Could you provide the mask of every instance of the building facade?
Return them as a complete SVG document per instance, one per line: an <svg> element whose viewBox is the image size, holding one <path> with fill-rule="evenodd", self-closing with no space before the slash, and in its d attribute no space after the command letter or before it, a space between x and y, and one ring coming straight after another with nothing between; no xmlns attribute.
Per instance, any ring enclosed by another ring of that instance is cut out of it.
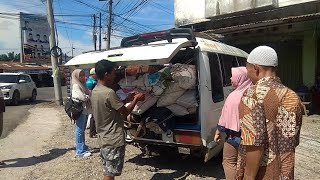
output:
<svg viewBox="0 0 320 180"><path fill-rule="evenodd" d="M175 0L175 24L179 27L191 27L197 32L209 35L216 34L220 34L224 36L223 42L238 47L248 52L258 45L267 45L273 47L278 52L279 60L278 74L285 84L294 89L301 85L305 85L310 87L314 84L316 75L320 73L320 0L195 0Z"/></svg>

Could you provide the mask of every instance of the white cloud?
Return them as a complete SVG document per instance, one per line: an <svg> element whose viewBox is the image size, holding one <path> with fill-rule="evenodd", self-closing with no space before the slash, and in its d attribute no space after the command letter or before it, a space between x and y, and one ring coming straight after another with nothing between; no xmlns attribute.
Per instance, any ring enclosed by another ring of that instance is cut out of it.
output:
<svg viewBox="0 0 320 180"><path fill-rule="evenodd" d="M5 19L0 18L0 54L6 53L10 51L14 51L17 53L18 53L21 47L20 42L19 24L19 23L17 20Z"/></svg>
<svg viewBox="0 0 320 180"><path fill-rule="evenodd" d="M18 16L6 16L7 18L2 18L5 16L0 16L0 54L6 53L10 51L14 51L19 54L21 46L19 27L19 23ZM22 10L26 13L43 14L45 13L45 6L41 4L40 0L29 0L27 5L29 4L34 6L27 6L30 8L22 7L20 2L18 7L14 2L12 3L6 3L1 0L0 5L0 12L17 13ZM88 51L94 49L92 43L87 43L89 38L93 39L91 33L90 36L84 33L82 38L76 37L70 38L71 44L73 44L75 49L74 50L74 55L80 54L84 51ZM64 48L63 51L66 52L71 51L70 43L69 44L69 39L66 34L64 29L59 30L58 34L59 42L59 47L70 47L70 48ZM67 54L71 56L71 53ZM69 33L70 37L72 35ZM88 41L91 42L93 41Z"/></svg>

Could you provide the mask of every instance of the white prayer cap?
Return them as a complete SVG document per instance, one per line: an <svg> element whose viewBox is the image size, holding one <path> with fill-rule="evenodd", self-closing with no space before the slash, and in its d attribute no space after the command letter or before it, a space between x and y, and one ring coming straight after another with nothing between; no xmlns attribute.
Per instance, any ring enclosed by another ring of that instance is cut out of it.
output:
<svg viewBox="0 0 320 180"><path fill-rule="evenodd" d="M247 62L251 64L254 64L264 66L269 66L274 67L278 66L278 59L276 51L272 48L267 46L260 46L258 47L257 47L251 51L247 59Z"/></svg>

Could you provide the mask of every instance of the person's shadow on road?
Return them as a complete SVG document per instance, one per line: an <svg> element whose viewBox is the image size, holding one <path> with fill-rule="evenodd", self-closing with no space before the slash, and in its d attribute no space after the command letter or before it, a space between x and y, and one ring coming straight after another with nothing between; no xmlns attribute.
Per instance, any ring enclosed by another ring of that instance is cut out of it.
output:
<svg viewBox="0 0 320 180"><path fill-rule="evenodd" d="M18 158L6 160L2 160L3 164L0 165L0 170L1 168L20 167L25 167L35 165L39 163L46 162L50 161L58 157L63 155L69 151L75 149L73 148L69 148L67 149L53 149L49 150L49 153L38 156L34 156L26 158ZM13 162L15 163L12 163Z"/></svg>
<svg viewBox="0 0 320 180"><path fill-rule="evenodd" d="M148 165L152 167L146 170L153 172L154 174L151 180L177 179L182 180L186 179L189 175L193 175L199 178L212 177L218 180L225 179L223 168L221 163L223 158L218 157L211 159L208 163L204 163L201 158L195 157L188 157L184 159L179 156L168 155L168 156L163 155L159 156L149 157L145 158L141 154L127 161L135 164L143 166ZM172 170L174 171L169 173L167 172L163 172L163 170Z"/></svg>

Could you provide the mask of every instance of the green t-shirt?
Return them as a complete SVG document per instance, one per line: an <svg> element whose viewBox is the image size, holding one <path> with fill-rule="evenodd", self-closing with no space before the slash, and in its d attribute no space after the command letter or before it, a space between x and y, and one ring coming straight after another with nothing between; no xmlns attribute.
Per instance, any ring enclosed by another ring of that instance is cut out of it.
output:
<svg viewBox="0 0 320 180"><path fill-rule="evenodd" d="M93 112L93 116L95 120L96 125L96 129L98 137L98 140L100 147L119 147L125 145L124 124L124 117L117 111L124 105L116 94L114 90L102 85L96 85L92 92L91 100Z"/></svg>

